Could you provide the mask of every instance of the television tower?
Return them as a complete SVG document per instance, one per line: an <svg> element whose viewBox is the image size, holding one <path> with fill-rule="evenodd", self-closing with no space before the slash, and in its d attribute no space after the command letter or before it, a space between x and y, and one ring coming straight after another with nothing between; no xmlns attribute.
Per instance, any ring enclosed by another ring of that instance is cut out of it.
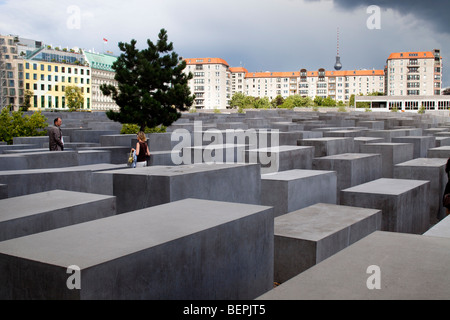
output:
<svg viewBox="0 0 450 320"><path fill-rule="evenodd" d="M340 36L339 32L339 28L338 26L337 33L337 51L336 62L334 67L337 71L342 69L342 65L340 60L339 49L339 36Z"/></svg>

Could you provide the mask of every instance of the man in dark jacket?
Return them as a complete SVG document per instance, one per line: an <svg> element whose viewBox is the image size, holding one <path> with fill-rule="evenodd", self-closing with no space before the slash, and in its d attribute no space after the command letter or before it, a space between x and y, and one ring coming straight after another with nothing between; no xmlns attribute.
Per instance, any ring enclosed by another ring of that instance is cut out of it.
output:
<svg viewBox="0 0 450 320"><path fill-rule="evenodd" d="M49 128L48 135L49 133L49 147L50 151L62 151L64 150L64 146L62 134L60 127L62 123L62 119L58 117L54 121L54 126Z"/></svg>

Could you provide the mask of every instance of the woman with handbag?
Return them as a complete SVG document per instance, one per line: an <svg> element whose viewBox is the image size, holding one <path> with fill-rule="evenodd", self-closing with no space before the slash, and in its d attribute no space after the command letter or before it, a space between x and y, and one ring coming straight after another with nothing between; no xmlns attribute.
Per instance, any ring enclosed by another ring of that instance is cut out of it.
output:
<svg viewBox="0 0 450 320"><path fill-rule="evenodd" d="M149 147L148 147L147 143L147 139L145 133L141 131L137 135L137 137L138 141L136 145L136 149L132 148L131 152L135 152L137 158L136 163L136 167L146 167L147 165L147 159L150 155Z"/></svg>

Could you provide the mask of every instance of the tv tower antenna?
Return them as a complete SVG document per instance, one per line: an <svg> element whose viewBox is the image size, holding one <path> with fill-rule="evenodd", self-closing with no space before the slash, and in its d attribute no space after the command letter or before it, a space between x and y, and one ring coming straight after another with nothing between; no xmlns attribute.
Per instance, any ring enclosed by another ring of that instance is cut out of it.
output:
<svg viewBox="0 0 450 320"><path fill-rule="evenodd" d="M337 51L336 62L334 67L337 71L342 69L342 65L340 59L340 55L339 51L340 47L340 37L339 26L337 29Z"/></svg>

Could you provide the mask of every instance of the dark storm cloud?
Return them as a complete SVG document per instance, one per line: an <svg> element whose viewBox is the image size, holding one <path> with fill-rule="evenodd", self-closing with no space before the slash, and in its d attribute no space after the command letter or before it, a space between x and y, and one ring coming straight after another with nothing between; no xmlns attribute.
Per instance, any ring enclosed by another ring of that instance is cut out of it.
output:
<svg viewBox="0 0 450 320"><path fill-rule="evenodd" d="M450 11L450 1L446 0L432 0L428 1L418 0L357 0L359 1L351 0L333 0L334 4L339 8L348 9L353 9L361 7L367 7L371 5L378 5L382 10L387 9L392 9L403 15L411 14L419 20L427 22L434 27L435 31L446 34L450 34L450 20L448 14ZM323 1L321 0L306 0L310 2Z"/></svg>

